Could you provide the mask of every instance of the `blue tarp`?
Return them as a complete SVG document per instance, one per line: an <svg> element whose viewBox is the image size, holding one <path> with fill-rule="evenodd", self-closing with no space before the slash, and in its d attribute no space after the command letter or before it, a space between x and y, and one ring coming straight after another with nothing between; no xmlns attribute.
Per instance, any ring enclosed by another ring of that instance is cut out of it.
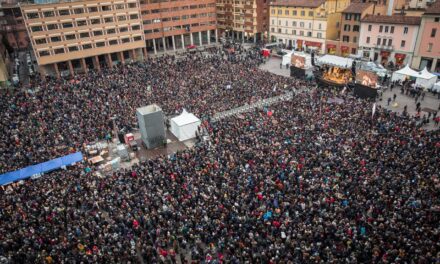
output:
<svg viewBox="0 0 440 264"><path fill-rule="evenodd" d="M83 156L81 152L77 152L72 154L71 154L39 164L30 166L19 170L7 173L0 175L0 185L5 185L11 183L15 181L26 179L34 175L45 173L58 169L64 166L67 166L72 164L83 160Z"/></svg>

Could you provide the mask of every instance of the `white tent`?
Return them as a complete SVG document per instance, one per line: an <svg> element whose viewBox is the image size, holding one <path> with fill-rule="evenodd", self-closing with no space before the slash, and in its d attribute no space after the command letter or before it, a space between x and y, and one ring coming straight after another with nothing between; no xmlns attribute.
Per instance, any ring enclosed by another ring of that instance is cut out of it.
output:
<svg viewBox="0 0 440 264"><path fill-rule="evenodd" d="M283 56L282 60L282 64L283 66L288 65L292 64L291 63L291 58L293 54L293 52L289 51L291 52L289 52L285 55Z"/></svg>
<svg viewBox="0 0 440 264"><path fill-rule="evenodd" d="M344 57L341 57L333 55L329 55L327 54L317 59L317 63L320 65L328 65L337 67L342 68L351 68L353 63L353 59Z"/></svg>
<svg viewBox="0 0 440 264"><path fill-rule="evenodd" d="M438 92L436 93L440 93L440 82L437 82L436 85L435 83L432 89L432 90Z"/></svg>
<svg viewBox="0 0 440 264"><path fill-rule="evenodd" d="M426 68L426 67L418 74L417 78L416 83L417 84L427 89L431 89L435 84L437 80L437 76L429 72Z"/></svg>
<svg viewBox="0 0 440 264"><path fill-rule="evenodd" d="M408 77L406 76L418 78L419 74L417 71L413 70L408 66L410 65L406 65L405 67L393 73L392 80L392 81L399 80L404 80Z"/></svg>
<svg viewBox="0 0 440 264"><path fill-rule="evenodd" d="M196 132L198 128L201 123L200 119L195 116L194 114L190 113L189 113L184 109L182 113L182 114L171 119L170 125L171 125L170 129L173 134L177 137L179 141L184 141L195 137Z"/></svg>

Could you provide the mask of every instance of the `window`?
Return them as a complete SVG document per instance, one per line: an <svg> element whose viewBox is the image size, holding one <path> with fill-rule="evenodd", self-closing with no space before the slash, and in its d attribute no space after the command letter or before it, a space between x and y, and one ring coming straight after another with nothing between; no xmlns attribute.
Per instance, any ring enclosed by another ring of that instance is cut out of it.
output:
<svg viewBox="0 0 440 264"><path fill-rule="evenodd" d="M132 31L136 30L140 30L140 25L134 25L131 27Z"/></svg>
<svg viewBox="0 0 440 264"><path fill-rule="evenodd" d="M408 27L404 27L404 34L407 34L408 32Z"/></svg>
<svg viewBox="0 0 440 264"><path fill-rule="evenodd" d="M47 27L48 30L54 30L58 29L58 24L48 24Z"/></svg>
<svg viewBox="0 0 440 264"><path fill-rule="evenodd" d="M307 14L311 17L313 17L314 14L313 11L309 11L309 14Z"/></svg>
<svg viewBox="0 0 440 264"><path fill-rule="evenodd" d="M382 45L385 46L386 45L386 41L385 37L382 41Z"/></svg>
<svg viewBox="0 0 440 264"><path fill-rule="evenodd" d="M116 4L115 7L117 10L124 9L124 4Z"/></svg>
<svg viewBox="0 0 440 264"><path fill-rule="evenodd" d="M436 28L433 28L431 32L431 37L435 37L436 35Z"/></svg>
<svg viewBox="0 0 440 264"><path fill-rule="evenodd" d="M366 42L368 45L370 42L370 37L367 37Z"/></svg>
<svg viewBox="0 0 440 264"><path fill-rule="evenodd" d="M381 38L378 38L377 41L377 45L380 45L381 43Z"/></svg>
<svg viewBox="0 0 440 264"><path fill-rule="evenodd" d="M431 43L429 43L428 46L428 50L426 51L431 52L432 50L433 44Z"/></svg>
<svg viewBox="0 0 440 264"><path fill-rule="evenodd" d="M308 37L311 37L312 36L312 32L308 31L307 34Z"/></svg>
<svg viewBox="0 0 440 264"><path fill-rule="evenodd" d="M83 50L90 49L92 48L92 44L83 44L82 46Z"/></svg>
<svg viewBox="0 0 440 264"><path fill-rule="evenodd" d="M275 24L274 19L272 19L272 23L270 24L274 25Z"/></svg>
<svg viewBox="0 0 440 264"><path fill-rule="evenodd" d="M385 26L385 33L388 33L389 27L390 26Z"/></svg>
<svg viewBox="0 0 440 264"><path fill-rule="evenodd" d="M107 34L115 34L116 32L117 31L113 28L114 29L109 29L107 30Z"/></svg>
<svg viewBox="0 0 440 264"><path fill-rule="evenodd" d="M60 42L61 41L61 37L59 36L54 36L50 38L51 42Z"/></svg>
<svg viewBox="0 0 440 264"><path fill-rule="evenodd" d="M293 27L296 27L297 26L297 22L295 21L293 21L292 24Z"/></svg>
<svg viewBox="0 0 440 264"><path fill-rule="evenodd" d="M78 8L74 9L74 11L75 14L80 14L84 13L84 9L82 8Z"/></svg>
<svg viewBox="0 0 440 264"><path fill-rule="evenodd" d="M351 52L352 54L356 54L356 48L352 48Z"/></svg>
<svg viewBox="0 0 440 264"><path fill-rule="evenodd" d="M127 32L128 30L128 28L126 27L121 27L120 29L119 27L119 32Z"/></svg>
<svg viewBox="0 0 440 264"><path fill-rule="evenodd" d="M112 10L110 5L106 5L101 7L102 11L111 11Z"/></svg>
<svg viewBox="0 0 440 264"><path fill-rule="evenodd" d="M289 15L289 10L285 10L285 15Z"/></svg>
<svg viewBox="0 0 440 264"><path fill-rule="evenodd" d="M45 38L40 38L42 39L35 39L35 42L37 45L46 44L47 42Z"/></svg>
<svg viewBox="0 0 440 264"><path fill-rule="evenodd" d="M39 56L41 57L45 56L49 56L50 55L49 51L45 50L43 51L39 51Z"/></svg>
<svg viewBox="0 0 440 264"><path fill-rule="evenodd" d="M354 25L353 28L353 32L359 32L359 25Z"/></svg>
<svg viewBox="0 0 440 264"><path fill-rule="evenodd" d="M349 36L343 36L343 42L349 42Z"/></svg>
<svg viewBox="0 0 440 264"><path fill-rule="evenodd" d="M28 19L34 19L39 18L39 13L35 12L31 12L33 13L28 13L26 14Z"/></svg>
<svg viewBox="0 0 440 264"><path fill-rule="evenodd" d="M43 12L44 17L47 17L45 18L50 17L54 17L54 11L47 11Z"/></svg>
<svg viewBox="0 0 440 264"><path fill-rule="evenodd" d="M281 25L281 21L279 19L278 24L279 25Z"/></svg>
<svg viewBox="0 0 440 264"><path fill-rule="evenodd" d="M102 30L95 30L97 31L93 31L93 35L95 36L99 36L103 35L103 34Z"/></svg>
<svg viewBox="0 0 440 264"><path fill-rule="evenodd" d="M297 33L296 30L293 30L292 33L294 35L298 34Z"/></svg>
<svg viewBox="0 0 440 264"><path fill-rule="evenodd" d="M312 23L309 23L309 29L313 28L312 27Z"/></svg>
<svg viewBox="0 0 440 264"><path fill-rule="evenodd" d="M353 43L357 43L357 37L355 35L353 38Z"/></svg>
<svg viewBox="0 0 440 264"><path fill-rule="evenodd" d="M86 38L90 37L90 36L89 32L83 32L81 33L80 34L80 38Z"/></svg>
<svg viewBox="0 0 440 264"><path fill-rule="evenodd" d="M118 21L125 21L126 20L126 16L118 16L117 19L118 17Z"/></svg>
<svg viewBox="0 0 440 264"><path fill-rule="evenodd" d="M80 20L82 21L77 21L77 25L78 27L82 26L86 26L87 24L86 20Z"/></svg>
<svg viewBox="0 0 440 264"><path fill-rule="evenodd" d="M368 31L371 31L372 29L372 25L368 25Z"/></svg>
<svg viewBox="0 0 440 264"><path fill-rule="evenodd" d="M73 24L69 22L64 23L62 24L63 28L69 28L73 27Z"/></svg>
<svg viewBox="0 0 440 264"><path fill-rule="evenodd" d="M404 47L405 47L406 42L407 41L403 40L401 41L401 45L399 46Z"/></svg>
<svg viewBox="0 0 440 264"><path fill-rule="evenodd" d="M138 19L138 15L136 14L131 14L130 17L131 21L132 20Z"/></svg>
<svg viewBox="0 0 440 264"><path fill-rule="evenodd" d="M98 18L94 18L96 19L91 19L90 22L92 25L100 24L100 19Z"/></svg>
<svg viewBox="0 0 440 264"><path fill-rule="evenodd" d="M322 33L318 32L320 33L317 33L317 38L322 38Z"/></svg>
<svg viewBox="0 0 440 264"><path fill-rule="evenodd" d="M280 15L282 15L282 10L278 10L277 14Z"/></svg>
<svg viewBox="0 0 440 264"><path fill-rule="evenodd" d="M88 7L88 9L89 13L98 12L98 8L96 7Z"/></svg>
<svg viewBox="0 0 440 264"><path fill-rule="evenodd" d="M280 27L278 30L278 33L282 33Z"/></svg>
<svg viewBox="0 0 440 264"><path fill-rule="evenodd" d="M114 17L105 17L104 20L105 23L110 23L114 21L113 18Z"/></svg>
<svg viewBox="0 0 440 264"><path fill-rule="evenodd" d="M297 11L295 9L292 13L293 16L297 16Z"/></svg>
<svg viewBox="0 0 440 264"><path fill-rule="evenodd" d="M440 21L440 17L436 17L434 20L435 22L439 22Z"/></svg>
<svg viewBox="0 0 440 264"><path fill-rule="evenodd" d="M275 14L275 10L273 8L271 11L271 14Z"/></svg>
<svg viewBox="0 0 440 264"><path fill-rule="evenodd" d="M288 27L288 21L285 21L285 26Z"/></svg>
<svg viewBox="0 0 440 264"><path fill-rule="evenodd" d="M300 22L300 27L303 28L304 26L304 22Z"/></svg>
<svg viewBox="0 0 440 264"><path fill-rule="evenodd" d="M318 25L318 29L321 30L322 28L321 24L319 23Z"/></svg>
<svg viewBox="0 0 440 264"><path fill-rule="evenodd" d="M304 31L300 31L300 36L304 36Z"/></svg>
<svg viewBox="0 0 440 264"><path fill-rule="evenodd" d="M118 43L118 41L116 40L110 40L109 43L109 45L117 45Z"/></svg>
<svg viewBox="0 0 440 264"><path fill-rule="evenodd" d="M305 11L301 11L301 16L305 16Z"/></svg>
<svg viewBox="0 0 440 264"><path fill-rule="evenodd" d="M129 3L128 6L130 8L136 8L137 7L136 3Z"/></svg>
<svg viewBox="0 0 440 264"><path fill-rule="evenodd" d="M105 42L97 42L96 45L96 47L104 47L105 46Z"/></svg>
<svg viewBox="0 0 440 264"><path fill-rule="evenodd" d="M391 26L390 31L391 34L395 33L394 32L394 26Z"/></svg>
<svg viewBox="0 0 440 264"><path fill-rule="evenodd" d="M65 53L65 52L64 48L56 48L55 50L54 48L54 53L57 54L61 54Z"/></svg>
<svg viewBox="0 0 440 264"><path fill-rule="evenodd" d="M351 14L347 14L349 13L345 14L345 20L351 20Z"/></svg>
<svg viewBox="0 0 440 264"><path fill-rule="evenodd" d="M64 9L66 10L60 10L58 11L60 16L66 16L70 15L70 13L68 9Z"/></svg>
<svg viewBox="0 0 440 264"><path fill-rule="evenodd" d="M379 28L379 32L381 32L382 34L383 30L383 26L381 25Z"/></svg>
<svg viewBox="0 0 440 264"><path fill-rule="evenodd" d="M140 36L135 36L134 38L133 36L133 41L141 41L142 39L142 37Z"/></svg>
<svg viewBox="0 0 440 264"><path fill-rule="evenodd" d="M123 43L126 43L130 42L130 39L128 38L125 38L121 39L122 44Z"/></svg>
<svg viewBox="0 0 440 264"><path fill-rule="evenodd" d="M68 40L72 40L76 39L76 36L73 34L68 34L70 35L65 35L65 39Z"/></svg>
<svg viewBox="0 0 440 264"><path fill-rule="evenodd" d="M389 39L388 42L388 46L392 46L392 39Z"/></svg>
<svg viewBox="0 0 440 264"><path fill-rule="evenodd" d="M78 47L79 46L71 46L69 47L68 48L69 52L74 52L79 50Z"/></svg>
<svg viewBox="0 0 440 264"><path fill-rule="evenodd" d="M32 32L37 32L42 31L42 26L32 26L31 28Z"/></svg>
<svg viewBox="0 0 440 264"><path fill-rule="evenodd" d="M275 32L275 29L273 28L271 28L271 32Z"/></svg>
<svg viewBox="0 0 440 264"><path fill-rule="evenodd" d="M350 25L346 24L344 26L344 31L350 31Z"/></svg>

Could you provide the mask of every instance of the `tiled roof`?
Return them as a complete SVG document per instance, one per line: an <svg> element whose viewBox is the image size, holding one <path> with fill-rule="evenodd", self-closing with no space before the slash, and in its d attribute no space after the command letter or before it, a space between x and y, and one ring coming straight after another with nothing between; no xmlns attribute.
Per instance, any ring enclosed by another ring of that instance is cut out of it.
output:
<svg viewBox="0 0 440 264"><path fill-rule="evenodd" d="M351 3L347 8L342 11L344 13L356 13L360 14L366 9L372 5L374 4L370 3Z"/></svg>
<svg viewBox="0 0 440 264"><path fill-rule="evenodd" d="M426 12L423 14L440 14L440 0L437 0L435 3L430 6L429 5L426 9Z"/></svg>
<svg viewBox="0 0 440 264"><path fill-rule="evenodd" d="M283 6L302 7L306 7L315 8L320 6L325 3L325 0L278 0L276 1L275 1L270 5L275 6Z"/></svg>
<svg viewBox="0 0 440 264"><path fill-rule="evenodd" d="M394 24L415 25L420 25L421 19L422 18L414 16L394 15L390 16L382 15L367 15L360 21L362 22L375 23Z"/></svg>

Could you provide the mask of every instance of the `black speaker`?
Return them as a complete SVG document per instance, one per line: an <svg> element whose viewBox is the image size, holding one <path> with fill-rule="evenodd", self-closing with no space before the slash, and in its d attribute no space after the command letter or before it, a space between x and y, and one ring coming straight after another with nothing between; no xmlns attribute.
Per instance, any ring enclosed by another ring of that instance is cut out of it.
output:
<svg viewBox="0 0 440 264"><path fill-rule="evenodd" d="M354 76L355 74L356 76L356 61L353 61L352 65L351 70Z"/></svg>
<svg viewBox="0 0 440 264"><path fill-rule="evenodd" d="M124 134L122 132L118 132L118 138L121 143L124 143Z"/></svg>
<svg viewBox="0 0 440 264"><path fill-rule="evenodd" d="M313 50L311 53L311 62L312 66L315 66L315 60L314 62L315 55Z"/></svg>

